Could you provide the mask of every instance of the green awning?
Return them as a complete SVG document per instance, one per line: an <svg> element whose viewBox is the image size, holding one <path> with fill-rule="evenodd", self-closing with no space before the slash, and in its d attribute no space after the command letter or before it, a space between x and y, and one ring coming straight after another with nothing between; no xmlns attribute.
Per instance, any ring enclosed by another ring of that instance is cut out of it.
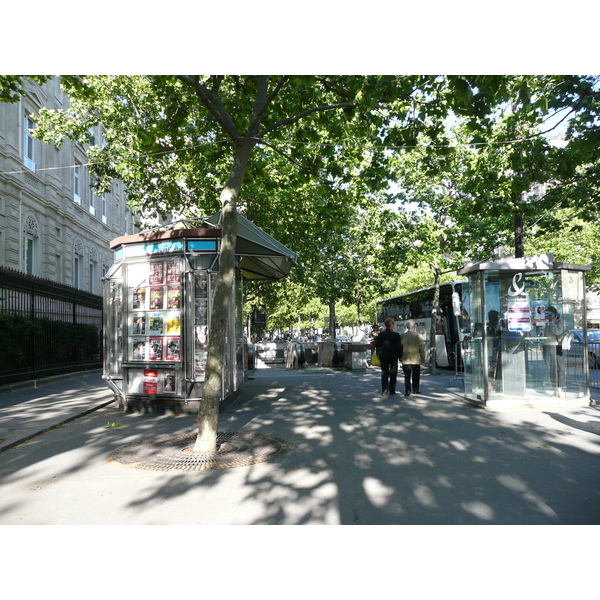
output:
<svg viewBox="0 0 600 600"><path fill-rule="evenodd" d="M237 217L237 230L236 255L240 260L240 268L245 278L251 280L278 280L288 276L291 268L297 264L297 254L286 247L238 212ZM220 228L221 218L221 212L205 218L205 221Z"/></svg>

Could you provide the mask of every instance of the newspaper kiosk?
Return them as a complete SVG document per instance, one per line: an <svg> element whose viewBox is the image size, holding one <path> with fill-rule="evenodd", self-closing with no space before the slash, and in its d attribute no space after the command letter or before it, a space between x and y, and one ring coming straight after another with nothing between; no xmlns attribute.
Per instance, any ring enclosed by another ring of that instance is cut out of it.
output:
<svg viewBox="0 0 600 600"><path fill-rule="evenodd" d="M206 219L203 228L124 236L111 241L111 247L115 253L115 261L105 276L103 289L105 314L103 377L114 393L120 409L153 412L197 412L201 401L207 356L209 325L213 292L218 270L221 234L219 213ZM241 215L237 216L236 274L226 334L222 392L222 401L240 388L244 378L245 354L243 331L243 279L279 279L285 277L296 262L297 256Z"/></svg>
<svg viewBox="0 0 600 600"><path fill-rule="evenodd" d="M585 272L591 267L556 262L552 254L531 257L499 259L491 262L466 264L458 273L469 277L469 314L463 314L463 322L468 323L468 331L462 343L462 353L464 365L465 400L471 403L491 407L587 406L590 402L589 369L586 344L576 344L569 333L574 329L586 331Z"/></svg>

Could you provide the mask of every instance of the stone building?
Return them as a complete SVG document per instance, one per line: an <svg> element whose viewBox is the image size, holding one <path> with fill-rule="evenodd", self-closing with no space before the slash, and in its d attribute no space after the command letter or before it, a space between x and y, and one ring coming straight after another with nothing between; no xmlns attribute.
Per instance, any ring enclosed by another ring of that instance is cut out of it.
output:
<svg viewBox="0 0 600 600"><path fill-rule="evenodd" d="M68 107L69 99L61 89L59 77L54 77L41 86L25 78L23 82L25 96L15 103L0 103L0 265L19 271L51 280L96 294L101 294L101 279L114 260L108 243L119 236L134 233L131 213L126 205L125 187L122 181L114 180L108 193L96 195L86 164L86 146L66 139L61 147L51 146L33 138L30 131L35 125L33 117L43 107L62 109ZM102 145L102 132L99 127L90 131L89 145Z"/></svg>

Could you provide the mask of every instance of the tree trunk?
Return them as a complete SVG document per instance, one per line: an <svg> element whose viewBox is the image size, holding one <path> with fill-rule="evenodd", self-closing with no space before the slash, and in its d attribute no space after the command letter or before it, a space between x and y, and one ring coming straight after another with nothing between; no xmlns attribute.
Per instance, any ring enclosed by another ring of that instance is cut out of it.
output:
<svg viewBox="0 0 600 600"><path fill-rule="evenodd" d="M218 271L212 305L209 332L209 338L206 374L203 390L203 395L198 413L198 434L194 447L194 452L217 452L216 444L218 423L219 407L222 395L222 388L226 332L228 324L230 303L235 277L235 249L237 237L237 200L253 145L252 141L244 139L238 143L235 150L233 166L227 183L221 193L221 218L222 236Z"/></svg>
<svg viewBox="0 0 600 600"><path fill-rule="evenodd" d="M432 305L432 312L430 330L430 346L429 369L429 374L435 374L436 370L436 364L437 360L436 353L436 342L437 320L439 305L439 293L441 272L439 267L435 265L430 265L434 272L434 295Z"/></svg>
<svg viewBox="0 0 600 600"><path fill-rule="evenodd" d="M515 250L515 258L520 258L524 257L524 241L523 220L522 216L515 214L514 217L514 228Z"/></svg>
<svg viewBox="0 0 600 600"><path fill-rule="evenodd" d="M335 302L329 302L329 318L330 316L329 330L330 339L335 341L336 337L336 332L335 321L336 323L335 314Z"/></svg>

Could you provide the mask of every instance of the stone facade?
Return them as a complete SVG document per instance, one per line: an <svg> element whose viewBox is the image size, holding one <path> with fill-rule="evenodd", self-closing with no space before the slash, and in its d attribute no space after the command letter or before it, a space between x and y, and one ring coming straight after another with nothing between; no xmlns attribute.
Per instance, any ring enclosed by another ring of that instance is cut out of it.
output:
<svg viewBox="0 0 600 600"><path fill-rule="evenodd" d="M34 126L32 118L42 107L67 108L68 98L60 88L59 77L54 77L42 86L25 79L23 87L26 93L17 103L0 103L0 265L65 284L97 294L101 294L101 279L114 260L108 242L121 235L134 233L131 214L126 204L125 185L117 179L112 182L110 192L101 196L94 194L90 186L91 180L86 165L85 146L66 139L60 148L46 144L29 136L28 129ZM90 144L102 144L102 130L90 131Z"/></svg>

